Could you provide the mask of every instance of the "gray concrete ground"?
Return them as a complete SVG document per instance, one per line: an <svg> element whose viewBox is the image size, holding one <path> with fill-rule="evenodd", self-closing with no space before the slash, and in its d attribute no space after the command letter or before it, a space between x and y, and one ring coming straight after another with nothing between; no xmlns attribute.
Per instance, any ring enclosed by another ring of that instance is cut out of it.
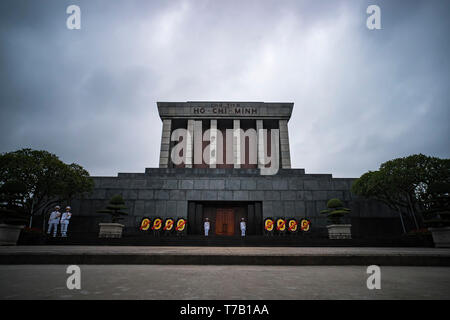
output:
<svg viewBox="0 0 450 320"><path fill-rule="evenodd" d="M81 265L81 290L69 290L66 286L67 275L65 265L0 265L0 299L219 299L359 299L450 299L450 267L381 267L381 290L368 290L366 285L367 275L365 266L187 266L165 265Z"/></svg>

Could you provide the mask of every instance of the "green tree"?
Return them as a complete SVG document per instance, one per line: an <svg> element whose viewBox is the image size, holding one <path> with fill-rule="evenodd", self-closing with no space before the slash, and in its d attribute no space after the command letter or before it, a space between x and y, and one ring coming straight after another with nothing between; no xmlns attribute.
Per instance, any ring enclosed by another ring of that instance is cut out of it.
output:
<svg viewBox="0 0 450 320"><path fill-rule="evenodd" d="M26 191L25 187L22 183L15 181L9 181L0 186L0 223L12 224L17 225L23 225L27 223L29 216L26 211L24 207L23 199L23 195Z"/></svg>
<svg viewBox="0 0 450 320"><path fill-rule="evenodd" d="M121 195L114 195L109 202L109 203L106 207L106 209L99 210L96 212L101 213L106 213L110 215L111 215L112 223L116 223L124 218L122 217L126 215L129 214L121 210L127 209L126 208L125 203Z"/></svg>
<svg viewBox="0 0 450 320"><path fill-rule="evenodd" d="M419 218L426 215L426 212L432 208L434 202L432 200L437 196L433 186L437 184L447 186L447 194L448 196L450 177L450 163L449 159L441 159L434 157L429 157L422 154L418 154L402 158L394 159L381 164L378 171L370 171L364 174L352 184L352 192L358 195L377 200L384 203L399 213L402 223L404 232L406 232L404 224L403 217L409 215L418 230L420 222Z"/></svg>
<svg viewBox="0 0 450 320"><path fill-rule="evenodd" d="M70 203L71 200L77 197L82 193L91 191L94 185L93 181L90 177L88 172L81 166L77 164L73 163L72 164L66 165L64 169L61 173L63 182L60 189L60 195Z"/></svg>
<svg viewBox="0 0 450 320"><path fill-rule="evenodd" d="M40 213L45 213L52 206L63 201L69 202L75 197L81 197L83 194L91 191L94 184L87 171L77 164L65 164L55 155L43 150L22 149L17 151L0 154L0 185L13 181L20 183L24 186L25 191L21 196L21 200L25 211L31 214Z"/></svg>
<svg viewBox="0 0 450 320"><path fill-rule="evenodd" d="M352 211L348 208L345 208L343 202L339 199L335 198L331 198L327 203L327 207L328 209L320 211L321 214L327 214L327 217L330 222L334 224L339 224L342 217L350 213Z"/></svg>
<svg viewBox="0 0 450 320"><path fill-rule="evenodd" d="M450 226L450 195L449 197L450 184L443 182L439 182L433 184L429 186L426 198L424 201L425 202L426 210L424 213L424 221L427 227L443 227Z"/></svg>
<svg viewBox="0 0 450 320"><path fill-rule="evenodd" d="M363 196L367 198L382 202L383 203L393 210L397 211L399 215L404 233L406 233L404 218L407 203L398 192L395 185L392 180L392 179L385 171L379 170L381 171L370 171L362 175L359 179L355 180L352 186L352 192L357 195Z"/></svg>

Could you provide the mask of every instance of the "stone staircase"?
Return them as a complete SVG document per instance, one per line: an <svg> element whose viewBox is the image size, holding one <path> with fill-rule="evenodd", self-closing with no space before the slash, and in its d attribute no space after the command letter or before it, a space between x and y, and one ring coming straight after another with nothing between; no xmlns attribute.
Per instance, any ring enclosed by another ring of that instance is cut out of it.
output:
<svg viewBox="0 0 450 320"><path fill-rule="evenodd" d="M261 236L248 236L243 238L239 236L215 236L207 237L195 235L183 236L155 236L147 234L139 234L125 235L119 239L100 239L95 233L75 233L66 238L56 238L48 237L39 243L34 243L21 240L19 244L31 245L35 244L54 245L110 245L133 246L193 246L244 247L433 247L432 238L408 236L399 236L395 237L347 239L339 240L331 240L324 237L314 236L275 236L271 237Z"/></svg>

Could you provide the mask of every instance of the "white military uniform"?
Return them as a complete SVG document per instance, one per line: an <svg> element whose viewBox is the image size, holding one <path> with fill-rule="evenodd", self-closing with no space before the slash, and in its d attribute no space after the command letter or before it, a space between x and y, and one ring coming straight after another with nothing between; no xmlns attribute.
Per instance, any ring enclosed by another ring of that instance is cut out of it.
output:
<svg viewBox="0 0 450 320"><path fill-rule="evenodd" d="M50 215L49 221L48 223L49 225L47 234L50 234L52 231L53 228L53 237L56 237L58 225L60 221L60 219L61 213L58 211L53 211Z"/></svg>
<svg viewBox="0 0 450 320"><path fill-rule="evenodd" d="M67 231L69 223L69 221L72 215L71 213L66 211L66 212L63 213L61 219L61 235L62 237L66 237L67 235Z"/></svg>
<svg viewBox="0 0 450 320"><path fill-rule="evenodd" d="M242 221L240 222L241 236L245 236L246 229L246 225L245 221Z"/></svg>
<svg viewBox="0 0 450 320"><path fill-rule="evenodd" d="M204 224L204 228L205 236L209 236L208 235L210 228L210 223L209 221L205 221Z"/></svg>

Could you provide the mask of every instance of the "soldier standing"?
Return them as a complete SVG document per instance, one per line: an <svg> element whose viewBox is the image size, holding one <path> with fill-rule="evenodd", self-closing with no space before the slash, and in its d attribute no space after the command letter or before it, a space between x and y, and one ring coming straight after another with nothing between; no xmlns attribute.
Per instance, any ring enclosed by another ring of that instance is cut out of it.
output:
<svg viewBox="0 0 450 320"><path fill-rule="evenodd" d="M242 218L240 224L241 236L244 237L246 232L246 223L244 218Z"/></svg>
<svg viewBox="0 0 450 320"><path fill-rule="evenodd" d="M207 238L210 228L210 223L208 218L206 218L204 224L204 229L205 235Z"/></svg>
<svg viewBox="0 0 450 320"><path fill-rule="evenodd" d="M52 231L53 228L53 237L56 237L58 225L60 221L60 218L61 214L59 211L60 207L59 206L55 206L55 210L50 214L48 225L49 223L47 234L50 234Z"/></svg>
<svg viewBox="0 0 450 320"><path fill-rule="evenodd" d="M62 215L61 220L61 236L63 237L67 237L67 231L69 223L69 221L72 215L70 206L68 206L67 205L66 210Z"/></svg>

